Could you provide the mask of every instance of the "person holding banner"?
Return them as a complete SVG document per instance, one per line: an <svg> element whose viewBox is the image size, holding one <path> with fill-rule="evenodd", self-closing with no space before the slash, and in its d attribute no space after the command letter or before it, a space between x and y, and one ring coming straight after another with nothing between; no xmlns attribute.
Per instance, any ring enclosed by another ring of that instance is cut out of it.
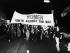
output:
<svg viewBox="0 0 70 53"><path fill-rule="evenodd" d="M30 40L29 39L30 34L27 26L26 27L26 40Z"/></svg>
<svg viewBox="0 0 70 53"><path fill-rule="evenodd" d="M32 41L34 38L34 26L32 24L31 33L31 35L30 36Z"/></svg>
<svg viewBox="0 0 70 53"><path fill-rule="evenodd" d="M22 36L21 35L20 24L17 24L17 36L18 38Z"/></svg>

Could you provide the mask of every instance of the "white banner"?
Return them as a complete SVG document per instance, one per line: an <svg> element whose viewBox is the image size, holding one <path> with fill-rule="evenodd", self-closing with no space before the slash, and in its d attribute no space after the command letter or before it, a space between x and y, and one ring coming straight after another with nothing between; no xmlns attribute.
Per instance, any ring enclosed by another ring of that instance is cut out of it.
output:
<svg viewBox="0 0 70 53"><path fill-rule="evenodd" d="M12 18L11 23L19 23L32 25L41 25L50 26L54 26L54 22L53 13L51 14L21 14L15 11Z"/></svg>

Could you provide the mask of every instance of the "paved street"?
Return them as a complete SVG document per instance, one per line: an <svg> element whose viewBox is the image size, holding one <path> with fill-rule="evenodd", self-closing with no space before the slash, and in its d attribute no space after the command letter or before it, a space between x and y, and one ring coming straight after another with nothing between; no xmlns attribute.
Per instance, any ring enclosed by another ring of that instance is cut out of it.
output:
<svg viewBox="0 0 70 53"><path fill-rule="evenodd" d="M0 53L27 53L27 49L29 53L57 53L57 51L55 45L55 41L53 40L48 39L40 41L27 41L22 38L21 39L15 40L10 42L10 43L6 40L0 40Z"/></svg>

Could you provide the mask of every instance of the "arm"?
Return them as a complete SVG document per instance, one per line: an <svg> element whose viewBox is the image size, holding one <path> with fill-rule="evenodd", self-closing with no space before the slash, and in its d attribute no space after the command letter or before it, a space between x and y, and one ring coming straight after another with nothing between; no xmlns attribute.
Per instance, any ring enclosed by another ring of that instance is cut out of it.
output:
<svg viewBox="0 0 70 53"><path fill-rule="evenodd" d="M67 15L68 12L69 14L70 10L70 5L68 6L67 6L61 14L61 17L63 17Z"/></svg>

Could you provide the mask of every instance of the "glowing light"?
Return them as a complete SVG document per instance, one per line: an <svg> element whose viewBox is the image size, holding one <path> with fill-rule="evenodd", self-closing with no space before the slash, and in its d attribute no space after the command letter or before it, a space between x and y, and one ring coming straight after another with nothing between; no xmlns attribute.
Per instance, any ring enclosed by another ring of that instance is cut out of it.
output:
<svg viewBox="0 0 70 53"><path fill-rule="evenodd" d="M9 42L11 41L9 40L8 40Z"/></svg>
<svg viewBox="0 0 70 53"><path fill-rule="evenodd" d="M27 50L27 53L29 53L29 50Z"/></svg>
<svg viewBox="0 0 70 53"><path fill-rule="evenodd" d="M68 43L67 50L70 51L70 43Z"/></svg>
<svg viewBox="0 0 70 53"><path fill-rule="evenodd" d="M44 0L45 3L50 3L50 0Z"/></svg>

